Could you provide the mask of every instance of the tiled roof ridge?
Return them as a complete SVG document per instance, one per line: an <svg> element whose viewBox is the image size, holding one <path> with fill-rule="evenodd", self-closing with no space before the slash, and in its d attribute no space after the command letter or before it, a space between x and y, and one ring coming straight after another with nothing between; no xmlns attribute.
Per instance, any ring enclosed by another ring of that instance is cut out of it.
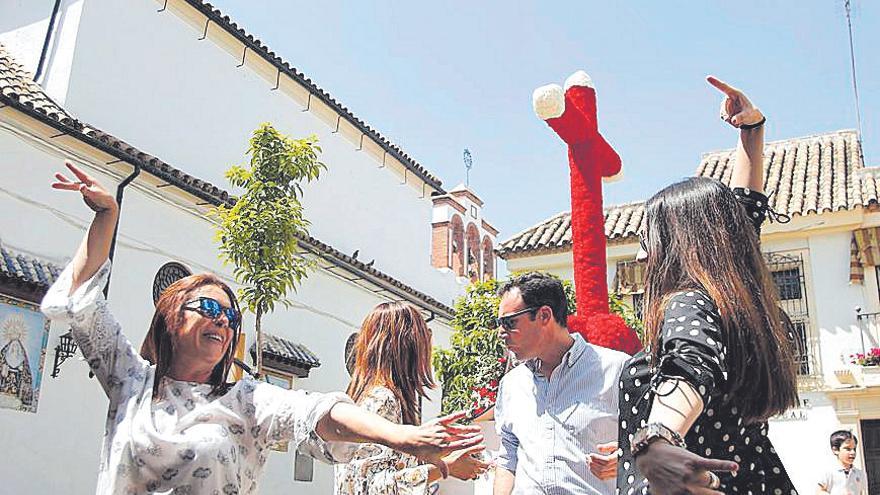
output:
<svg viewBox="0 0 880 495"><path fill-rule="evenodd" d="M184 0L190 5L216 24L221 27L255 53L306 88L313 95L318 98L342 116L362 132L370 137L390 155L395 158L422 180L439 191L444 192L441 181L413 158L371 126L358 117L344 105L279 56L260 40L247 32L228 16L224 14L210 3L200 0Z"/></svg>
<svg viewBox="0 0 880 495"><path fill-rule="evenodd" d="M880 204L880 167L865 167L862 153L861 140L857 130L843 129L834 131L773 141L766 144L764 156L766 188L770 205L776 212L794 217L865 208ZM565 211L515 234L501 244L498 253L503 258L510 256L518 257L556 252L570 249L570 211ZM606 241L615 242L635 236L644 220L645 201L637 201L604 207ZM714 179L729 184L735 159L734 149L703 153L695 175Z"/></svg>
<svg viewBox="0 0 880 495"><path fill-rule="evenodd" d="M0 42L0 108L8 105L54 128L119 159L141 167L146 172L169 183L194 196L214 205L234 203L228 192L212 184L185 173L154 156L145 153L115 137L81 122L48 97L41 87L31 80L27 73ZM452 308L371 266L350 257L329 245L310 236L300 240L304 247L315 254L331 258L369 275L376 279L403 291L443 312L448 317L455 313Z"/></svg>
<svg viewBox="0 0 880 495"><path fill-rule="evenodd" d="M774 140L765 142L765 148L770 146L774 147L787 144L794 142L798 142L829 138L836 136L848 134L859 134L857 129L847 128L833 131L815 133L803 136L799 136ZM705 159L706 157L714 155L732 153L736 151L736 147L726 148L702 152L700 156L701 160Z"/></svg>
<svg viewBox="0 0 880 495"><path fill-rule="evenodd" d="M510 235L509 240L523 235L531 231L556 219L570 214L570 210L566 211L562 211L550 216L543 220L514 234ZM506 243L507 241L501 245Z"/></svg>

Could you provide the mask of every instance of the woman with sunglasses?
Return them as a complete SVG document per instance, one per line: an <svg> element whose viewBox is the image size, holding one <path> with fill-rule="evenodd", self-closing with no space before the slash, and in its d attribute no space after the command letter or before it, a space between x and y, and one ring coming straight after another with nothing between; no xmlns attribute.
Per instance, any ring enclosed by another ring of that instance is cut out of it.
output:
<svg viewBox="0 0 880 495"><path fill-rule="evenodd" d="M74 165L66 163L75 180L56 173L55 189L80 192L85 203L97 213L76 255L43 299L42 310L53 320L71 327L74 338L110 400L96 493L256 494L260 475L272 444L283 442L326 461L347 461L359 441L383 444L437 465L443 477L448 473L442 458L457 449L472 447L481 441L477 428L453 425L464 414L452 415L422 426L398 425L354 406L343 393L321 394L287 390L247 378L232 384L226 382L240 328L241 318L234 292L216 276L205 274L186 277L163 291L139 355L109 311L101 293L110 270L108 254L119 211L115 199L96 181Z"/></svg>
<svg viewBox="0 0 880 495"><path fill-rule="evenodd" d="M710 76L707 81L725 94L720 117L741 133L729 187L709 178L691 178L664 188L647 202L642 254L646 255L645 326L648 337L648 347L628 362L620 379L619 410L619 443L623 453L618 465L618 492L623 495L646 494L755 494L796 495L796 491L767 435L769 418L797 404L793 336L782 321L774 282L765 264L759 245L760 226L768 213L768 199L763 193L763 125L766 119L742 92Z"/></svg>
<svg viewBox="0 0 880 495"><path fill-rule="evenodd" d="M358 405L395 423L410 425L420 425L422 399L427 398L426 389L434 386L431 364L431 332L418 309L406 302L388 302L377 305L364 320L353 351L354 367L347 393ZM437 467L422 463L413 457L377 444L361 444L349 463L336 465L336 495L427 495L430 485L443 476ZM484 445L478 445L454 452L444 459L452 476L465 480L475 478L488 469L488 464L474 457L484 450Z"/></svg>

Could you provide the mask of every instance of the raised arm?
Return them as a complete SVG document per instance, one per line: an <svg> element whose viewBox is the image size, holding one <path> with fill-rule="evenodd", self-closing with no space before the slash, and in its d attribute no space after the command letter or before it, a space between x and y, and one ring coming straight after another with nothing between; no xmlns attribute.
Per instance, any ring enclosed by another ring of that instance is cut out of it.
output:
<svg viewBox="0 0 880 495"><path fill-rule="evenodd" d="M56 182L52 184L53 189L72 191L78 191L86 205L95 212L95 216L85 237L71 262L72 268L72 283L70 289L70 294L74 293L82 284L93 276L108 258L113 235L118 218L118 206L114 197L94 179L70 162L64 162L76 180L68 179L64 174L55 173Z"/></svg>
<svg viewBox="0 0 880 495"><path fill-rule="evenodd" d="M87 206L95 212L95 216L84 239L71 262L48 291L41 305L42 311L53 320L70 326L74 338L92 370L111 401L111 407L119 398L120 391L134 382L145 378L148 365L134 350L104 301L102 291L109 273L108 253L118 216L118 207L114 198L93 178L68 161L66 166L74 176L72 180L60 173L55 174L56 182L52 184L53 189L79 192Z"/></svg>
<svg viewBox="0 0 880 495"><path fill-rule="evenodd" d="M712 76L708 76L707 81L725 95L720 112L721 119L740 130L730 188L740 187L763 193L764 184L763 179L764 175L763 167L764 125L765 117L743 92Z"/></svg>

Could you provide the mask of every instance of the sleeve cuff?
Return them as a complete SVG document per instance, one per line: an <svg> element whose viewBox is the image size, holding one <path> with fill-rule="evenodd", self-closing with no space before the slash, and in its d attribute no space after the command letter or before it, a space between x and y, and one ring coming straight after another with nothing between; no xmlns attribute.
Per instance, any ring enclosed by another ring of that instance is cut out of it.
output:
<svg viewBox="0 0 880 495"><path fill-rule="evenodd" d="M49 319L68 323L94 306L98 301L103 300L103 290L110 273L111 263L108 259L92 277L82 284L74 293L70 294L73 266L72 262L67 265L59 277L46 294L41 304L41 310Z"/></svg>

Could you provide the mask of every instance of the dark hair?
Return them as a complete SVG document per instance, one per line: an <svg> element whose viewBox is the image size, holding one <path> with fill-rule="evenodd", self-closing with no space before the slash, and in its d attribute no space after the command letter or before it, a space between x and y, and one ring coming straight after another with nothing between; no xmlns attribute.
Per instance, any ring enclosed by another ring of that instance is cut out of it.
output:
<svg viewBox="0 0 880 495"><path fill-rule="evenodd" d="M376 306L364 320L355 344L354 357L355 364L351 382L346 393L357 403L375 386L384 386L390 389L400 404L403 424L420 425L420 404L422 398L427 398L426 388L434 388L433 374L431 367L431 332L419 310L411 304L404 302L386 302Z"/></svg>
<svg viewBox="0 0 880 495"><path fill-rule="evenodd" d="M528 272L509 279L499 290L497 294L501 296L515 288L519 290L527 307L537 307L547 306L551 308L555 320L563 327L567 327L568 305L567 300L562 283L558 278L546 273L536 272Z"/></svg>
<svg viewBox="0 0 880 495"><path fill-rule="evenodd" d="M839 450L843 443L849 440L853 440L857 445L858 441L852 432L848 430L838 430L831 434L830 439L830 446L833 451Z"/></svg>
<svg viewBox="0 0 880 495"><path fill-rule="evenodd" d="M681 290L700 290L706 292L717 306L721 319L720 328L727 351L726 362L729 373L727 388L728 402L734 403L748 422L760 421L783 412L798 403L794 346L781 319L777 290L759 247L759 237L745 210L728 187L715 180L697 177L672 184L654 195L646 204L646 233L647 253L645 303L645 327L648 332L648 342L656 356L659 352L658 342L666 306L670 297Z"/></svg>
<svg viewBox="0 0 880 495"><path fill-rule="evenodd" d="M141 356L155 366L153 389L153 399L160 398L160 383L167 374L173 359L173 346L174 332L183 322L183 305L194 290L203 286L217 286L226 293L233 308L240 311L237 299L231 288L215 275L207 273L186 276L167 287L159 297L151 324L142 344L140 352ZM233 331L233 335L226 353L213 369L208 382L212 387L212 394L224 394L228 388L226 378L232 365L240 331L240 323Z"/></svg>

